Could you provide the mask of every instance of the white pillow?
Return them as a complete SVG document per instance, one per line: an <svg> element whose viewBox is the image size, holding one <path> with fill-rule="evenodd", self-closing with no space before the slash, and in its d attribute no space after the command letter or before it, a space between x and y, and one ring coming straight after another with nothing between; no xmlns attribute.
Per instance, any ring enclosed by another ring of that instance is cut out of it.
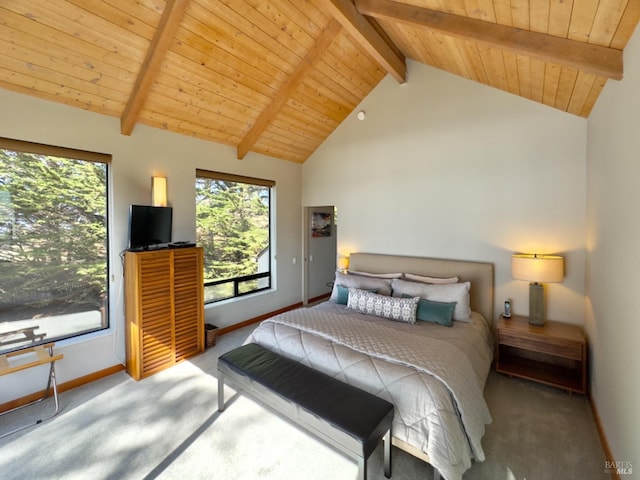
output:
<svg viewBox="0 0 640 480"><path fill-rule="evenodd" d="M471 314L469 294L470 288L470 282L455 283L447 284L426 284L398 279L393 279L392 283L393 297L399 297L406 295L413 297L418 296L427 300L443 302L457 302L453 314L453 320L471 322Z"/></svg>
<svg viewBox="0 0 640 480"><path fill-rule="evenodd" d="M335 275L335 279L331 296L330 301L336 303L338 296L338 286L350 287L367 290L375 290L379 294L389 296L391 295L391 279L383 279L371 277L367 277L356 275L349 275L337 271Z"/></svg>
<svg viewBox="0 0 640 480"><path fill-rule="evenodd" d="M353 288L349 288L348 302L347 307L364 314L377 316L393 320L412 324L416 324L416 311L419 300L419 297L407 298L402 298L386 296L377 294L364 290Z"/></svg>
<svg viewBox="0 0 640 480"><path fill-rule="evenodd" d="M459 279L457 276L446 278L435 277L427 276L423 276L409 273L405 273L404 275L406 279L419 282L430 284L443 284L458 283Z"/></svg>
<svg viewBox="0 0 640 480"><path fill-rule="evenodd" d="M403 274L401 273L374 273L357 271L353 271L349 270L348 274L352 275L356 275L369 277L380 278L385 278L389 279L396 278L401 278Z"/></svg>

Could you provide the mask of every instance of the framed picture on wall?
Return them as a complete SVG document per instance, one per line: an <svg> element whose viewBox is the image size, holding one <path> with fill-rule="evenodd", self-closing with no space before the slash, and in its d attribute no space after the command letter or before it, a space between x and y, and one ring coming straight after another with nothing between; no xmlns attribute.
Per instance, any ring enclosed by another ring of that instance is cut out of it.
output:
<svg viewBox="0 0 640 480"><path fill-rule="evenodd" d="M322 212L313 212L311 222L311 231L312 237L331 237L331 214Z"/></svg>

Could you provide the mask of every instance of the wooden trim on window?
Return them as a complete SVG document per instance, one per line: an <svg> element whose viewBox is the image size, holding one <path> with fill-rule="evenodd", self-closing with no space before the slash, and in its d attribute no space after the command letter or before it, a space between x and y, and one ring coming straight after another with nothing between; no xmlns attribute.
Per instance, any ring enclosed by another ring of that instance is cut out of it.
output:
<svg viewBox="0 0 640 480"><path fill-rule="evenodd" d="M236 182L268 187L275 187L276 183L275 181L233 174L203 170L198 168L196 171L196 176L216 180Z"/></svg>
<svg viewBox="0 0 640 480"><path fill-rule="evenodd" d="M65 147L61 147L18 140L0 137L0 148L15 151L67 158L72 159L82 160L108 164L111 162L112 156L108 154L79 150Z"/></svg>

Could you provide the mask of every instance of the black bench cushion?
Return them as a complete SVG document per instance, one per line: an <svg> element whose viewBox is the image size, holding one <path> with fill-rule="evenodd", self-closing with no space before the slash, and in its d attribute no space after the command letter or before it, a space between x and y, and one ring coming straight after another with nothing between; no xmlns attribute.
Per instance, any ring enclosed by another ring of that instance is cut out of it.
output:
<svg viewBox="0 0 640 480"><path fill-rule="evenodd" d="M376 447L381 437L390 426L393 415L393 405L385 400L269 350L257 344L246 344L221 356L218 361L224 363L234 371L248 377L272 391L320 417L334 427L360 440L363 444L364 456L368 457Z"/></svg>

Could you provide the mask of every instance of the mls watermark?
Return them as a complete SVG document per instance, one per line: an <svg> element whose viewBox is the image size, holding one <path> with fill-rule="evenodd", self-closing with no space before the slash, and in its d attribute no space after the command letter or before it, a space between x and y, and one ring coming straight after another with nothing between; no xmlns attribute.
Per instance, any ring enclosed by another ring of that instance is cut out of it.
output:
<svg viewBox="0 0 640 480"><path fill-rule="evenodd" d="M619 475L633 475L633 467L632 462L628 461L610 461L606 460L604 463L604 472L610 474L614 472Z"/></svg>

